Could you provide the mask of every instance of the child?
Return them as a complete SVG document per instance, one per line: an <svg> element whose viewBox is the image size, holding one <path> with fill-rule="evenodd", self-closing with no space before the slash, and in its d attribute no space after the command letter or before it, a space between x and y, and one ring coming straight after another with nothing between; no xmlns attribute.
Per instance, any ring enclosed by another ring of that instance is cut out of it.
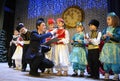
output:
<svg viewBox="0 0 120 81"><path fill-rule="evenodd" d="M48 21L48 31L47 29L46 33L53 31L51 30L54 30L55 22L55 20L51 18L49 18ZM46 53L46 58L47 58L52 61L53 61L54 51L54 44L51 44L51 50ZM53 73L53 69L48 69L47 68L46 73ZM54 38L54 36L49 36L51 37L46 38L46 42Z"/></svg>
<svg viewBox="0 0 120 81"><path fill-rule="evenodd" d="M88 44L88 64L90 68L90 77L89 75L90 78L99 79L99 47L101 36L101 32L98 31L99 21L98 21L94 19L92 19L89 23L89 25L90 33L87 33L85 39L86 37L86 41Z"/></svg>
<svg viewBox="0 0 120 81"><path fill-rule="evenodd" d="M80 76L79 74L80 77L84 77L84 73L87 63L86 52L84 40L84 31L83 33L84 28L82 23L80 22L78 22L76 26L76 29L77 33L73 36L72 41L73 49L70 55L70 62L73 63L73 67L74 73L73 72L72 76L78 76L78 71L79 69L80 71Z"/></svg>
<svg viewBox="0 0 120 81"><path fill-rule="evenodd" d="M12 57L15 51L16 47L16 43L17 39L19 36L19 32L16 30L14 30L14 34L12 40L10 42L10 46L8 54L8 63L9 67L13 66L14 69L15 67L15 60L12 60Z"/></svg>
<svg viewBox="0 0 120 81"><path fill-rule="evenodd" d="M26 71L27 63L26 57L26 53L30 44L30 41L31 31L30 31L25 27L23 23L19 23L19 24L16 29L18 31L21 33L21 37L23 38L24 42L23 49L22 62L22 67L21 71L24 72Z"/></svg>
<svg viewBox="0 0 120 81"><path fill-rule="evenodd" d="M111 68L114 74L113 80L118 81L119 79L119 75L118 75L120 71L120 28L119 24L120 20L119 22L119 17L113 12L112 12L108 14L107 17L107 23L108 27L105 28L102 33L102 38L105 42L105 43L101 52L100 56L100 60L103 64L104 63L105 76L105 80L106 78L108 81L109 77L109 70L110 72Z"/></svg>
<svg viewBox="0 0 120 81"><path fill-rule="evenodd" d="M16 68L14 69L19 70L23 69L22 68L22 61L23 47L23 40L21 36L19 35L18 39L17 37L16 46L17 46L12 58L13 59L15 60L15 64Z"/></svg>
<svg viewBox="0 0 120 81"><path fill-rule="evenodd" d="M55 68L57 72L58 77L59 76L62 75L62 71L64 71L63 76L67 76L68 74L68 67L69 63L68 56L69 52L67 43L68 45L69 41L69 35L68 31L64 28L64 20L62 18L58 18L57 21L58 31L57 29L56 35L59 40L56 44L55 47L55 61L54 59L55 63Z"/></svg>

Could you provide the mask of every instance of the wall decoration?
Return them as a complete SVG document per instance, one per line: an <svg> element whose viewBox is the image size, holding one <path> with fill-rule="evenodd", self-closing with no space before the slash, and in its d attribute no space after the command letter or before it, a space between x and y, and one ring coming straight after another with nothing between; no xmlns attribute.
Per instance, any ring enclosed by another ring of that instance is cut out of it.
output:
<svg viewBox="0 0 120 81"><path fill-rule="evenodd" d="M77 22L82 22L84 19L84 11L78 6L73 6L69 7L63 12L62 17L63 18L66 25L66 27L71 28L75 27Z"/></svg>

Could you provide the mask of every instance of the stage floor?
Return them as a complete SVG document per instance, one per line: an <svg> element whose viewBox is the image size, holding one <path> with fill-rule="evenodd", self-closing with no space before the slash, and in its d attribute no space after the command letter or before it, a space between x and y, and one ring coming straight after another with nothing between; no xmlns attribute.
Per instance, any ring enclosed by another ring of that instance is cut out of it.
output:
<svg viewBox="0 0 120 81"><path fill-rule="evenodd" d="M49 75L51 74L41 74L41 76L39 77L34 77L29 75L29 66L28 64L27 71L28 72L22 72L18 70L14 70L13 68L9 68L7 63L0 63L0 81L104 81L103 78L105 77L100 74L100 80L96 80L85 77L84 78L78 77L71 77L71 75L73 72L72 68L70 66L69 69L68 75L69 74L68 76L56 76L55 74ZM114 76L112 75L109 77L111 78ZM54 73L57 73L55 71L54 69ZM87 73L84 74L87 75ZM120 75L119 76L120 78Z"/></svg>

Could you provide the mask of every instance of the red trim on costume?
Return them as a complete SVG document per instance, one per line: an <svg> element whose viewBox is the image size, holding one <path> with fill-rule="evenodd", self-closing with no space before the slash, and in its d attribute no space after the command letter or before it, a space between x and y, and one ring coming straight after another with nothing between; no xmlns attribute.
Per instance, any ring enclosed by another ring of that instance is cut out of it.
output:
<svg viewBox="0 0 120 81"><path fill-rule="evenodd" d="M58 29L56 33L58 36L57 37L58 39L62 39L65 38L65 29ZM62 42L57 43L59 42L57 42L56 44L65 44Z"/></svg>

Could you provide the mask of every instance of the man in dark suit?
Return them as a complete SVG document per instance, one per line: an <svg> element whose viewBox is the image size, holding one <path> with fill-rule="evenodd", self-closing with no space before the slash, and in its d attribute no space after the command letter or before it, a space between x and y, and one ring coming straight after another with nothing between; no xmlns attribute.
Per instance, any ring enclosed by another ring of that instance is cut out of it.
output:
<svg viewBox="0 0 120 81"><path fill-rule="evenodd" d="M28 61L30 64L30 70L29 74L34 76L38 76L40 75L38 71L39 68L41 71L42 72L44 72L45 68L52 68L54 66L53 62L45 58L45 57L44 53L49 51L50 50L49 46L46 46L44 47L40 45L44 43L46 38L53 35L54 34L56 30L52 31L48 33L44 33L44 32L46 28L45 23L40 19L38 19L36 23L36 27L37 31L33 31L31 32L31 36L30 45L26 55L27 55L26 57Z"/></svg>

